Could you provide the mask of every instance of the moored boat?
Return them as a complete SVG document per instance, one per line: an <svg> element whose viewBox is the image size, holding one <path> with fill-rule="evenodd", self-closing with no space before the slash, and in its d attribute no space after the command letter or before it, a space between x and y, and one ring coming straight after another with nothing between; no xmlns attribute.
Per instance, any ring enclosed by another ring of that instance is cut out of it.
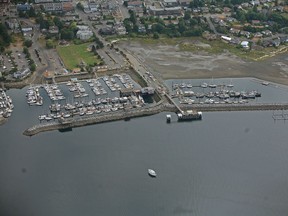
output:
<svg viewBox="0 0 288 216"><path fill-rule="evenodd" d="M148 174L152 177L156 177L157 175L155 171L151 169L148 169Z"/></svg>

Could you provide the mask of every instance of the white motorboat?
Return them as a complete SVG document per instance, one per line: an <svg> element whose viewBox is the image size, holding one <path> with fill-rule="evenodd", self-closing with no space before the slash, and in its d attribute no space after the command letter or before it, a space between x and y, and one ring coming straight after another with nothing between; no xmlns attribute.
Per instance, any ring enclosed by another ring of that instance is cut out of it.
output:
<svg viewBox="0 0 288 216"><path fill-rule="evenodd" d="M155 171L151 169L148 169L148 174L152 177L156 177L157 175Z"/></svg>

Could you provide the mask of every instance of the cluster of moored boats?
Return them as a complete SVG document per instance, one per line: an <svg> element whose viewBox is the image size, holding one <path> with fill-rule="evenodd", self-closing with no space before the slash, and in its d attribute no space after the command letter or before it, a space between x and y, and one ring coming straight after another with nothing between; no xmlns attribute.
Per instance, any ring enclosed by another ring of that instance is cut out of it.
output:
<svg viewBox="0 0 288 216"><path fill-rule="evenodd" d="M58 103L54 103L49 106L50 112L49 114L42 115L38 116L40 121L45 120L49 121L49 120L61 118L67 118L75 116L93 115L94 114L113 112L120 110L126 110L134 108L141 108L144 104L144 99L140 96L133 95L128 97L100 98L94 99L87 102L80 102L78 101L74 103L69 103L62 105Z"/></svg>
<svg viewBox="0 0 288 216"><path fill-rule="evenodd" d="M74 93L74 98L88 97L89 96L82 84L79 82L73 82L71 81L69 82L65 85L69 86L69 91Z"/></svg>
<svg viewBox="0 0 288 216"><path fill-rule="evenodd" d="M40 96L39 90L39 86L37 86L31 87L33 86L29 87L26 93L27 101L27 102L29 105L33 105L42 106L43 104L43 98L44 97Z"/></svg>
<svg viewBox="0 0 288 216"><path fill-rule="evenodd" d="M107 76L104 76L103 79L106 84L112 92L116 91L117 90L121 90L121 88L119 84L117 82L115 78Z"/></svg>
<svg viewBox="0 0 288 216"><path fill-rule="evenodd" d="M232 104L230 103L238 104L247 103L249 99L254 99L258 97L261 97L261 93L255 90L251 91L236 91L232 89L235 86L232 84L226 84L218 85L211 83L212 84L203 83L197 86L192 86L192 83L177 83L172 85L174 92L171 96L172 98L175 97L179 98L179 102L183 104L216 104L220 103L223 104L227 103ZM202 92L196 92L192 91L191 87L199 87L203 88ZM205 93L204 88L210 88L211 90ZM197 99L193 99L193 97L196 98ZM199 100L203 98L203 100Z"/></svg>
<svg viewBox="0 0 288 216"><path fill-rule="evenodd" d="M129 75L125 74L122 74L118 75L120 74L116 74L113 76L117 77L124 86L125 88L130 89L128 88L133 88L134 86L133 82Z"/></svg>
<svg viewBox="0 0 288 216"><path fill-rule="evenodd" d="M213 80L210 84L203 82L202 84L194 86L196 87L207 88L212 88L221 87L221 88L225 87L229 88L233 88L235 86L231 83L227 84L222 84L220 85L214 84ZM173 90L186 88L190 88L194 87L191 83L187 83L183 82L184 83L176 83L172 85Z"/></svg>
<svg viewBox="0 0 288 216"><path fill-rule="evenodd" d="M222 90L218 91L214 91L216 92L211 91L206 93L195 93L192 91L181 91L179 94L179 90L174 97L180 97L180 103L188 104L195 103L201 103L199 104L208 103L223 103L221 104L227 103L231 104L232 103L236 103L234 104L241 103L246 103L249 101L246 99L254 99L258 97L261 97L261 93L255 90L251 91L242 91L240 92L232 90ZM202 98L207 98L203 101L197 100L194 100L188 97L194 97L199 99Z"/></svg>
<svg viewBox="0 0 288 216"><path fill-rule="evenodd" d="M65 100L65 97L59 88L58 85L54 84L47 84L43 86L49 97L52 101Z"/></svg>
<svg viewBox="0 0 288 216"><path fill-rule="evenodd" d="M0 117L4 117L6 118L10 117L13 110L14 106L12 102L12 98L11 100L10 96L6 95L5 91L1 88L0 89Z"/></svg>
<svg viewBox="0 0 288 216"><path fill-rule="evenodd" d="M86 80L87 83L89 83L89 85L96 96L103 95L107 94L107 91L102 86L101 82L97 79L92 79L94 80Z"/></svg>

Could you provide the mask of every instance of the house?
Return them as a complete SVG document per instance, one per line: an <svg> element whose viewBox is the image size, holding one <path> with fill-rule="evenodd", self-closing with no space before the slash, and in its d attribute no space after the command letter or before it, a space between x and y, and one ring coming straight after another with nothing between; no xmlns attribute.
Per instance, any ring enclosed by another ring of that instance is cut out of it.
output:
<svg viewBox="0 0 288 216"><path fill-rule="evenodd" d="M90 2L88 5L89 8L91 12L96 12L98 10L99 6L100 5L95 2Z"/></svg>
<svg viewBox="0 0 288 216"><path fill-rule="evenodd" d="M245 38L250 38L251 37L251 33L247 31L242 31L244 30L240 31L240 35L243 36L247 37Z"/></svg>
<svg viewBox="0 0 288 216"><path fill-rule="evenodd" d="M288 36L280 36L279 39L280 37L280 42L283 43L287 43L288 41Z"/></svg>
<svg viewBox="0 0 288 216"><path fill-rule="evenodd" d="M78 32L77 30L76 37L79 38L81 40L86 40L90 39L93 35L93 32L90 30L83 31L79 30Z"/></svg>
<svg viewBox="0 0 288 216"><path fill-rule="evenodd" d="M106 28L101 28L99 31L100 34L103 35L112 35L116 33L115 29L110 27L104 27Z"/></svg>
<svg viewBox="0 0 288 216"><path fill-rule="evenodd" d="M269 47L273 46L273 41L269 39L270 40L265 40L262 42L262 46L265 47Z"/></svg>
<svg viewBox="0 0 288 216"><path fill-rule="evenodd" d="M82 25L77 25L78 30L83 31L88 31L90 28L88 26Z"/></svg>
<svg viewBox="0 0 288 216"><path fill-rule="evenodd" d="M48 2L52 3L54 1L52 0L34 0L35 4L44 3L50 3Z"/></svg>
<svg viewBox="0 0 288 216"><path fill-rule="evenodd" d="M259 32L257 32L254 34L254 38L259 38L263 37L263 34Z"/></svg>
<svg viewBox="0 0 288 216"><path fill-rule="evenodd" d="M240 45L245 49L249 49L249 42L247 41L242 41Z"/></svg>
<svg viewBox="0 0 288 216"><path fill-rule="evenodd" d="M273 40L272 42L273 46L278 47L280 45L281 41L279 37L274 39Z"/></svg>
<svg viewBox="0 0 288 216"><path fill-rule="evenodd" d="M260 5L260 1L258 0L253 0L249 3L253 6L257 6Z"/></svg>
<svg viewBox="0 0 288 216"><path fill-rule="evenodd" d="M261 23L260 20L253 20L251 21L252 25L259 25Z"/></svg>
<svg viewBox="0 0 288 216"><path fill-rule="evenodd" d="M141 94L144 95L153 95L155 93L155 89L152 87L145 87L141 89Z"/></svg>
<svg viewBox="0 0 288 216"><path fill-rule="evenodd" d="M227 7L223 7L223 11L224 13L228 13L231 12L231 8Z"/></svg>
<svg viewBox="0 0 288 216"><path fill-rule="evenodd" d="M9 19L5 21L5 23L8 27L9 29L14 30L15 30L19 28L19 24L17 19Z"/></svg>
<svg viewBox="0 0 288 216"><path fill-rule="evenodd" d="M62 11L63 7L62 8L62 3L58 3L60 2L56 3L46 3L42 4L43 8L46 12L49 12Z"/></svg>
<svg viewBox="0 0 288 216"><path fill-rule="evenodd" d="M234 35L238 35L240 32L240 30L238 29L231 28L229 31L230 33Z"/></svg>
<svg viewBox="0 0 288 216"><path fill-rule="evenodd" d="M265 30L261 32L263 35L268 37L273 35L271 31L269 30Z"/></svg>
<svg viewBox="0 0 288 216"><path fill-rule="evenodd" d="M232 44L236 45L240 44L241 41L237 38L232 38L230 42L230 44Z"/></svg>
<svg viewBox="0 0 288 216"><path fill-rule="evenodd" d="M143 2L141 1L129 1L127 4L127 8L129 9L138 8L142 8L143 6Z"/></svg>
<svg viewBox="0 0 288 216"><path fill-rule="evenodd" d="M80 39L81 40L87 40L93 36L93 32L91 30L88 26L81 25L77 25L78 30L76 34L76 37Z"/></svg>
<svg viewBox="0 0 288 216"><path fill-rule="evenodd" d="M62 9L64 12L68 12L74 10L74 6L73 6L72 2L63 2L62 5Z"/></svg>
<svg viewBox="0 0 288 216"><path fill-rule="evenodd" d="M201 7L200 9L202 13L209 13L209 8L207 7Z"/></svg>
<svg viewBox="0 0 288 216"><path fill-rule="evenodd" d="M50 26L48 32L51 34L58 34L59 32L59 30L57 26Z"/></svg>
<svg viewBox="0 0 288 216"><path fill-rule="evenodd" d="M246 2L245 2L241 4L241 7L244 8L249 8L250 6L250 4Z"/></svg>
<svg viewBox="0 0 288 216"><path fill-rule="evenodd" d="M146 29L144 25L142 23L140 26L139 24L138 31L140 33L146 33Z"/></svg>
<svg viewBox="0 0 288 216"><path fill-rule="evenodd" d="M272 8L272 11L283 12L284 8L283 6L276 6Z"/></svg>
<svg viewBox="0 0 288 216"><path fill-rule="evenodd" d="M150 6L149 5L148 10L151 15L157 16L170 15L170 16L173 15L175 16L180 15L182 14L181 9L181 7L177 7L163 8L157 8L154 6Z"/></svg>
<svg viewBox="0 0 288 216"><path fill-rule="evenodd" d="M228 26L226 22L222 20L220 20L219 25L223 27L227 27Z"/></svg>
<svg viewBox="0 0 288 216"><path fill-rule="evenodd" d="M29 75L30 74L30 70L31 69L27 68L20 71L16 71L18 72L13 73L13 77L16 79L21 79Z"/></svg>
<svg viewBox="0 0 288 216"><path fill-rule="evenodd" d="M192 0L178 0L178 4L183 7L188 7L191 1L192 3Z"/></svg>
<svg viewBox="0 0 288 216"><path fill-rule="evenodd" d="M19 11L24 11L22 12L29 11L32 6L30 4L26 3L27 4L18 4L17 7L18 12Z"/></svg>
<svg viewBox="0 0 288 216"><path fill-rule="evenodd" d="M22 32L26 32L33 31L33 27L31 26L21 26L21 28Z"/></svg>
<svg viewBox="0 0 288 216"><path fill-rule="evenodd" d="M229 42L233 39L231 37L225 36L221 36L221 39L227 42Z"/></svg>
<svg viewBox="0 0 288 216"><path fill-rule="evenodd" d="M174 7L178 6L178 1L176 0L163 0L163 5L166 7Z"/></svg>
<svg viewBox="0 0 288 216"><path fill-rule="evenodd" d="M124 35L128 32L126 32L126 28L122 25L118 24L120 25L115 25L114 28L116 32L116 34L120 35Z"/></svg>

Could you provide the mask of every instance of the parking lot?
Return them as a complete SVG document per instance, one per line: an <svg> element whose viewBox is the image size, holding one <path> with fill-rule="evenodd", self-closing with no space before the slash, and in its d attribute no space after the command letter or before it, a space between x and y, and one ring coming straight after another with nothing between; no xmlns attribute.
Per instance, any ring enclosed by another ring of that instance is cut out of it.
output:
<svg viewBox="0 0 288 216"><path fill-rule="evenodd" d="M24 69L29 68L29 63L25 57L25 55L23 52L23 50L18 47L11 47L11 52L4 54L0 55L0 71L4 77L5 75L6 77L6 79L13 79L13 73Z"/></svg>

